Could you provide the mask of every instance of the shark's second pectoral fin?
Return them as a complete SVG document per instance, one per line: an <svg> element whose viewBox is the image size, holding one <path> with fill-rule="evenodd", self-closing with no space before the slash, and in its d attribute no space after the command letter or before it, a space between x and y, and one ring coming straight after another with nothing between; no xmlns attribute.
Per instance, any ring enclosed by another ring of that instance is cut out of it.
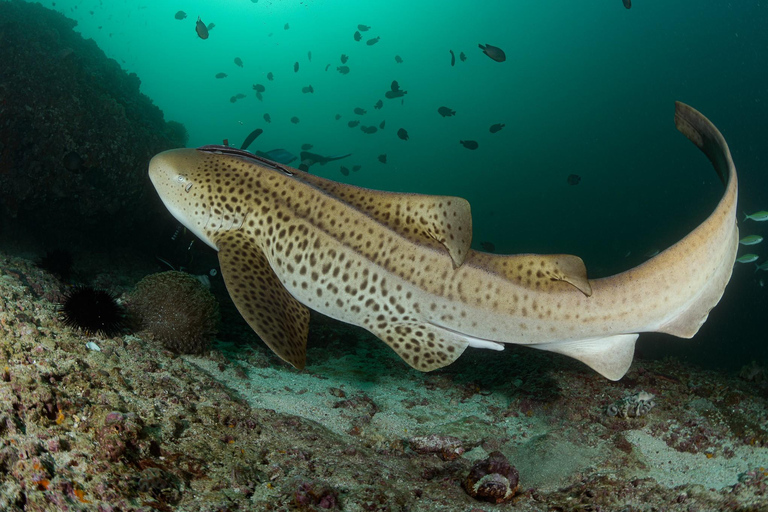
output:
<svg viewBox="0 0 768 512"><path fill-rule="evenodd" d="M627 372L633 360L635 343L639 334L622 334L601 338L547 343L530 346L534 348L562 354L578 360L586 364L605 377L614 381L621 379Z"/></svg>
<svg viewBox="0 0 768 512"><path fill-rule="evenodd" d="M238 231L229 231L216 238L221 271L228 291L239 312L250 326L277 356L300 370L305 366L306 356L306 346L309 323L309 310L295 299L285 288L271 268L267 259L263 252L249 240L248 236Z"/></svg>

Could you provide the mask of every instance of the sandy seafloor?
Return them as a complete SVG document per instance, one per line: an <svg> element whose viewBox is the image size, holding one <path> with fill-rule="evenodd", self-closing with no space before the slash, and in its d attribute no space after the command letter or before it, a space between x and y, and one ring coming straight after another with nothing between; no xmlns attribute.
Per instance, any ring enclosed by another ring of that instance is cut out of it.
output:
<svg viewBox="0 0 768 512"><path fill-rule="evenodd" d="M33 255L0 256L0 510L204 511L255 510L443 511L542 510L768 510L768 373L756 363L737 376L703 370L672 360L637 360L620 382L611 382L575 362L547 353L510 346L502 353L469 349L453 366L426 375L412 370L381 342L365 332L324 319L312 320L306 369L298 371L281 362L261 344L228 303L222 301L223 325L213 349L203 356L177 356L161 348L147 333L135 332L109 338L85 335L61 324L55 308L65 288L57 278L33 265ZM495 505L475 500L461 487L472 466L493 451L501 451L520 472L520 488L511 503ZM128 256L89 269L93 283L120 293L129 291L146 269L123 273L131 264ZM605 408L616 400L642 391L654 394L656 406L643 418L608 417ZM457 437L462 454L454 458L415 450L415 436L438 435L437 446ZM86 349L89 340L99 345L101 352Z"/></svg>

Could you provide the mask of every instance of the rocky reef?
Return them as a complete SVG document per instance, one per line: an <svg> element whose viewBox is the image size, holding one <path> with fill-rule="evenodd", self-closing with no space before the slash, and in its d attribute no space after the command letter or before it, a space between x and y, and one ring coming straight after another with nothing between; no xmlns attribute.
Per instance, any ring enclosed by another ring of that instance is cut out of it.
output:
<svg viewBox="0 0 768 512"><path fill-rule="evenodd" d="M697 369L673 360L636 362L623 380L611 383L577 363L532 350L468 351L455 365L424 375L407 367L385 346L366 333L336 323L312 321L307 368L299 371L279 361L238 317L231 303L222 303L223 323L213 347L201 355L176 355L156 341L126 330L110 337L73 330L58 319L56 304L67 290L55 276L26 260L0 253L0 473L0 509L7 511L91 510L105 512L196 511L418 511L433 512L513 510L762 510L768 495L768 394L765 387L744 378ZM102 272L91 280L124 299L141 277L135 269L129 282ZM640 415L606 414L609 405L652 396L656 406ZM251 347L234 340L252 340Z"/></svg>
<svg viewBox="0 0 768 512"><path fill-rule="evenodd" d="M178 123L166 123L162 112L139 89L139 76L126 73L114 60L107 58L92 40L83 38L73 30L76 22L38 4L13 0L0 2L0 237L6 240L34 232L37 239L49 245L63 245L82 240L129 238L141 228L145 229L156 210L157 201L146 176L148 161L156 152L186 144L186 130Z"/></svg>

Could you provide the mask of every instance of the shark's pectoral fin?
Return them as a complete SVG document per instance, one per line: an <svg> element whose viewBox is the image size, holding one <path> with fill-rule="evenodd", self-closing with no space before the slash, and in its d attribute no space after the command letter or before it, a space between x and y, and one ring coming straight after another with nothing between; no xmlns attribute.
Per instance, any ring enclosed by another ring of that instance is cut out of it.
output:
<svg viewBox="0 0 768 512"><path fill-rule="evenodd" d="M285 288L273 271L264 253L248 239L247 235L234 231L224 233L215 239L223 278L231 297L239 312L250 326L277 356L300 370L305 366L307 337L309 324L309 310L295 299Z"/></svg>
<svg viewBox="0 0 768 512"><path fill-rule="evenodd" d="M460 266L468 255L472 239L472 222L470 205L465 199L457 197L386 192L362 188L329 180L313 175L297 174L296 178L309 183L321 190L343 201L406 238L418 244L438 250L447 250L452 259L455 268Z"/></svg>
<svg viewBox="0 0 768 512"><path fill-rule="evenodd" d="M469 345L468 339L460 333L434 325L428 322L404 322L392 323L384 321L366 328L387 344L407 363L416 370L427 372L449 365L457 359Z"/></svg>
<svg viewBox="0 0 768 512"><path fill-rule="evenodd" d="M572 255L562 254L544 255L536 254L498 255L486 253L472 252L471 261L509 280L529 289L542 290L548 290L556 283L568 283L587 296L592 296L592 289L587 276L586 268L581 258Z"/></svg>
<svg viewBox="0 0 768 512"><path fill-rule="evenodd" d="M578 360L586 364L605 377L614 381L621 379L627 372L633 360L635 343L639 334L622 334L601 338L547 343L535 345L530 345L534 348L562 354Z"/></svg>

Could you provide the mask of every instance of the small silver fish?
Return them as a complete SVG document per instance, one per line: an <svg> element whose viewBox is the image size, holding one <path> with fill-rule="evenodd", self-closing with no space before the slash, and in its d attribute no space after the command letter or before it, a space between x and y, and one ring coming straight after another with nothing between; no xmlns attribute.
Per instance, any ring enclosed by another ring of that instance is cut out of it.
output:
<svg viewBox="0 0 768 512"><path fill-rule="evenodd" d="M768 211L760 211L753 214L749 215L745 213L745 218L744 220L750 219L756 221L764 221L768 220Z"/></svg>

